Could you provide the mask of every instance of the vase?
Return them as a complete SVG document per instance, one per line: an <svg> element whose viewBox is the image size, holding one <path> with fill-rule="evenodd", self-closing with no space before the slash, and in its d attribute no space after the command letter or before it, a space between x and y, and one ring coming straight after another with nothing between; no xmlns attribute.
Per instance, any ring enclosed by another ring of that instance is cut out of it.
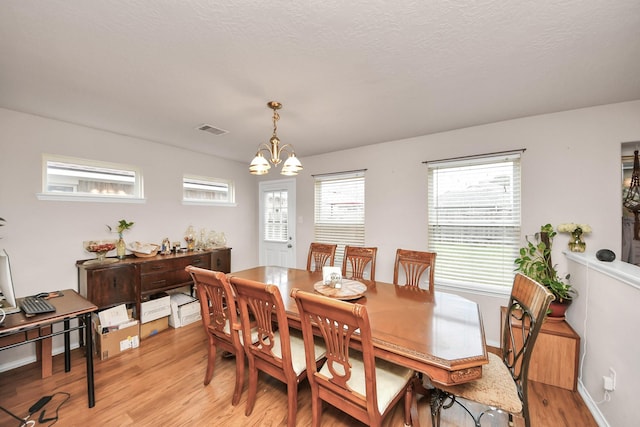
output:
<svg viewBox="0 0 640 427"><path fill-rule="evenodd" d="M118 240L116 242L116 252L117 258L122 259L124 259L126 254L126 244L121 235Z"/></svg>
<svg viewBox="0 0 640 427"><path fill-rule="evenodd" d="M105 262L107 252L105 251L96 252L96 257L97 262L101 263Z"/></svg>
<svg viewBox="0 0 640 427"><path fill-rule="evenodd" d="M568 244L570 251L575 252L584 252L586 248L586 243L582 239L582 230L579 228L571 232L571 237Z"/></svg>

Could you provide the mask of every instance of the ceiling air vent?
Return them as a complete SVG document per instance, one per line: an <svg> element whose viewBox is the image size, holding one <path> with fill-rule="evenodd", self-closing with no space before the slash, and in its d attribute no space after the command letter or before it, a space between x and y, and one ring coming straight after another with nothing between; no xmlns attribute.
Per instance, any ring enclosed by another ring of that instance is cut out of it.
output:
<svg viewBox="0 0 640 427"><path fill-rule="evenodd" d="M198 129L202 131L208 132L215 135L222 135L228 133L228 132L229 131L218 128L212 126L207 124L203 124L199 126L198 125Z"/></svg>

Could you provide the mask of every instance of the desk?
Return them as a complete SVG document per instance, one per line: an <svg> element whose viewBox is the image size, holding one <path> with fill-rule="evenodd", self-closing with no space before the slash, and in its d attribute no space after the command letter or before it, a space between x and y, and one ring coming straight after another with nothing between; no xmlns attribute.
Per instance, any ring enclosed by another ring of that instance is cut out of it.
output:
<svg viewBox="0 0 640 427"><path fill-rule="evenodd" d="M93 345L91 329L91 313L97 310L96 306L79 295L73 289L62 290L63 296L48 300L57 308L55 312L42 314L27 318L22 312L8 315L0 329L0 351L28 343L34 342L38 343L38 358L42 361L44 375L45 365L50 372L51 369L51 340L53 336L64 334L65 356L65 372L69 372L71 368L70 345L70 331L84 329L86 346L86 368L88 403L89 408L95 406L93 359ZM53 332L53 324L63 323L63 331ZM70 322L73 318L79 319L78 327L71 327Z"/></svg>
<svg viewBox="0 0 640 427"><path fill-rule="evenodd" d="M481 377L483 364L488 363L482 319L477 304L456 295L438 292L433 296L422 290L379 282L366 282L369 286L364 296L355 302L366 306L371 325L375 356L426 374L434 382L445 384L457 384L467 382ZM290 296L291 289L296 288L314 293L313 285L322 279L322 273L281 267L257 267L251 269L235 272L228 275L271 284L278 286L284 301L287 315L292 326L299 325L299 316L295 302Z"/></svg>

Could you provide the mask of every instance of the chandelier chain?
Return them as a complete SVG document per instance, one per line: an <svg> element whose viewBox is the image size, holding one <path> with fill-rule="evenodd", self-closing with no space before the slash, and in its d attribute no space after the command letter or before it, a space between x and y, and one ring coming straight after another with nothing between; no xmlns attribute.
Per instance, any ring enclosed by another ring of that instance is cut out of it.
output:
<svg viewBox="0 0 640 427"><path fill-rule="evenodd" d="M277 122L280 118L280 117L277 111L274 108L273 121L273 137L277 137Z"/></svg>

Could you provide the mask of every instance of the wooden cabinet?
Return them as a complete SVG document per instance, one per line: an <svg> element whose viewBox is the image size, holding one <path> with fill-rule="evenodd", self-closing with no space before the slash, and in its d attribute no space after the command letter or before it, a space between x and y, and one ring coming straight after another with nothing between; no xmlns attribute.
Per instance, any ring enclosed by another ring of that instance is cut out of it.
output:
<svg viewBox="0 0 640 427"><path fill-rule="evenodd" d="M164 291L192 285L191 278L184 268L189 265L230 273L231 248L221 248L205 251L190 252L167 255L159 255L147 258L141 258L130 256L111 264L97 264L93 263L85 264L85 260L77 261L79 293L102 309L121 304L135 304L136 308L135 313L139 315L141 302L148 300L151 295Z"/></svg>
<svg viewBox="0 0 640 427"><path fill-rule="evenodd" d="M534 381L575 391L577 390L578 365L580 337L565 320L555 320L547 318L541 327L530 362L528 379ZM506 308L501 307L501 325L503 325Z"/></svg>

